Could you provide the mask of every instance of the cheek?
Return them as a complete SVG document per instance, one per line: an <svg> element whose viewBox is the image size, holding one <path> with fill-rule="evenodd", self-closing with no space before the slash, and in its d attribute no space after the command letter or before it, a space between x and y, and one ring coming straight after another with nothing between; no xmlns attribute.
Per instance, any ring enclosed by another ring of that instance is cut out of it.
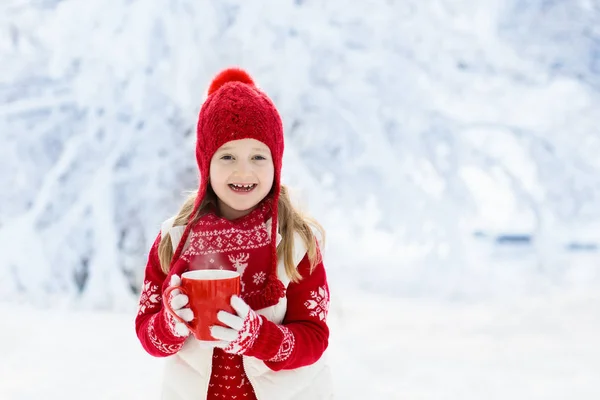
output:
<svg viewBox="0 0 600 400"><path fill-rule="evenodd" d="M272 168L266 168L261 174L261 181L271 186L274 180L274 169Z"/></svg>
<svg viewBox="0 0 600 400"><path fill-rule="evenodd" d="M218 166L211 166L210 173L209 171L210 180L212 184L219 185L225 182L227 175L226 171L222 168Z"/></svg>

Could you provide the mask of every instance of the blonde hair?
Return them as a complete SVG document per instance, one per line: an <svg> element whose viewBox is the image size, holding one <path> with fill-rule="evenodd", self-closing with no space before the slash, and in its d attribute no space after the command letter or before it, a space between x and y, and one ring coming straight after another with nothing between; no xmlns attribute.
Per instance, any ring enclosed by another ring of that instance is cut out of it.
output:
<svg viewBox="0 0 600 400"><path fill-rule="evenodd" d="M287 186L281 185L278 203L278 229L282 239L277 248L278 260L283 257L286 273L293 282L297 282L302 279L296 268L293 258L294 252L294 233L298 233L306 247L309 260L311 273L316 265L321 261L321 255L317 243L317 239L312 228L317 230L320 236L319 243L323 244L325 240L325 233L323 227L314 219L302 213L292 205ZM198 192L192 192L183 204L174 221L173 226L181 226L187 224L192 217L192 221L199 219L206 211L207 206L211 204L216 205L216 196L209 185L205 196L196 215L191 216ZM170 235L164 233L158 249L162 272L168 274L173 254L173 249Z"/></svg>

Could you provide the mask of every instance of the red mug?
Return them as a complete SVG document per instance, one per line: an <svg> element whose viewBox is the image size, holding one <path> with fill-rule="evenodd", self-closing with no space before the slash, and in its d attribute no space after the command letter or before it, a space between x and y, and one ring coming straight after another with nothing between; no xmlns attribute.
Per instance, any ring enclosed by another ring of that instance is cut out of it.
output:
<svg viewBox="0 0 600 400"><path fill-rule="evenodd" d="M204 341L215 341L210 332L210 327L214 325L223 325L217 318L217 313L222 310L235 314L230 302L232 295L240 295L240 274L234 271L224 270L196 270L182 273L180 287L168 287L164 294L164 299L169 299L172 291L178 289L184 294L188 296L189 302L185 307L190 307L195 319L188 323L179 317L170 306L169 301L165 301L165 306L175 319L185 324L196 339Z"/></svg>

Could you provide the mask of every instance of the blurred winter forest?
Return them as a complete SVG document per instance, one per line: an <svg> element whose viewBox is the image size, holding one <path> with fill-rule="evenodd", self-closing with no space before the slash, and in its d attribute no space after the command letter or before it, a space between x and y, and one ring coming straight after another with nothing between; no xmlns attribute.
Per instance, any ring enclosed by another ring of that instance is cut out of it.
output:
<svg viewBox="0 0 600 400"><path fill-rule="evenodd" d="M577 290L597 288L600 281L600 4L597 0L523 0L289 1L267 2L164 0L3 0L0 9L0 298L47 305L67 301L94 308L130 309L136 301L149 248L163 220L177 212L186 191L198 187L194 150L196 117L211 78L223 67L235 65L246 68L277 105L285 124L284 182L293 188L297 204L321 221L328 231L327 266L333 285L348 285L398 296L432 296L448 298L473 298L537 292L567 287Z"/></svg>

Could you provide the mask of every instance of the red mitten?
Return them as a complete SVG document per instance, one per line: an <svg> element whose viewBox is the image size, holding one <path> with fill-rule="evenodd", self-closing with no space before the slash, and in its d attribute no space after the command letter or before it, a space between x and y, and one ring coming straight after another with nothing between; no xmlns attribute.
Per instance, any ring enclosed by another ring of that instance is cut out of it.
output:
<svg viewBox="0 0 600 400"><path fill-rule="evenodd" d="M231 299L231 305L237 314L235 315L225 311L220 311L217 315L218 320L228 327L224 327L215 325L211 327L211 333L213 337L220 341L213 345L222 348L226 353L242 355L245 354L251 349L259 334L263 321L261 317L255 312L239 297L234 295Z"/></svg>
<svg viewBox="0 0 600 400"><path fill-rule="evenodd" d="M190 307L184 308L189 302L188 296L184 295L177 289L172 291L171 295L169 299L163 298L163 301L168 301L171 309L181 318L185 321L188 322L192 321L194 317ZM170 331L175 337L187 337L190 333L189 328L183 323L178 321L170 312L167 307L163 307L163 311ZM181 280L179 276L174 274L171 278L169 287L181 287Z"/></svg>

